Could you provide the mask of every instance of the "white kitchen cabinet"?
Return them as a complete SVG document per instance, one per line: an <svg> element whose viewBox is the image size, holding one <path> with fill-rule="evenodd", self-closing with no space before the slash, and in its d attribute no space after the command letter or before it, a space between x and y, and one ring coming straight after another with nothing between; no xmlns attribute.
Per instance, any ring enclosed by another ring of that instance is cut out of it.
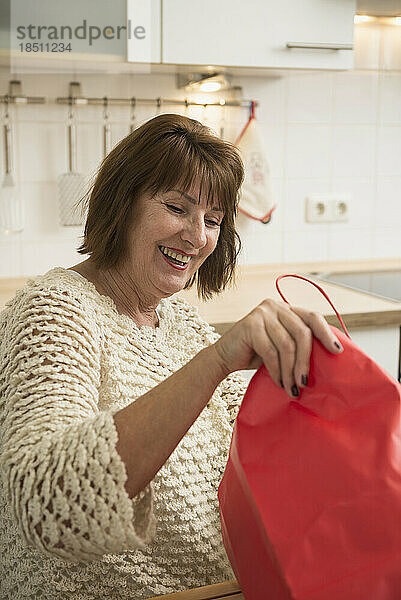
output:
<svg viewBox="0 0 401 600"><path fill-rule="evenodd" d="M161 9L160 0L127 0L127 32L129 28L131 33L127 40L127 61L137 63L161 63ZM137 29L137 35L134 34Z"/></svg>
<svg viewBox="0 0 401 600"><path fill-rule="evenodd" d="M350 335L355 344L391 375L398 380L400 353L400 327L395 325L372 328L349 330Z"/></svg>
<svg viewBox="0 0 401 600"><path fill-rule="evenodd" d="M67 23L71 26L81 26L85 19L87 32L90 24L102 29L102 36L89 45L88 39L73 39L71 43L72 52L22 51L18 45L19 41L15 36L12 40L11 51L9 42L5 35L0 36L0 66L9 69L11 64L13 70L19 74L28 73L148 73L151 69L150 65L161 63L161 0L116 0L112 3L80 0L80 4L72 7L65 5ZM47 25L52 23L48 13L40 14L48 8L43 2L40 10L30 2L30 11L34 15L31 20L29 10L25 16L25 27L31 22L37 27L43 24ZM121 26L129 28L130 33L120 29ZM47 3L58 14L51 1Z"/></svg>
<svg viewBox="0 0 401 600"><path fill-rule="evenodd" d="M203 0L199 3L186 0L162 0L162 62L176 64L281 68L350 69L353 65L353 49L330 49L352 46L356 0L254 0L244 1L237 0ZM287 46L306 46L299 48Z"/></svg>

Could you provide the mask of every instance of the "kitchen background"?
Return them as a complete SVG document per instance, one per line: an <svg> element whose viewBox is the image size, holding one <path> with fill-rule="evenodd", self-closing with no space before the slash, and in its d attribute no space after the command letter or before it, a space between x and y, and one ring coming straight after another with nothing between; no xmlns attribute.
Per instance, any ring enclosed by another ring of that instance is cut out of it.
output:
<svg viewBox="0 0 401 600"><path fill-rule="evenodd" d="M241 214L237 223L243 246L240 263L250 265L263 264L401 257L401 61L398 54L391 67L380 65L380 44L372 46L372 37L355 36L355 69L346 71L318 70L293 70L233 75L232 84L242 88L241 97L258 101L256 115L263 135L270 169L273 194L277 207L269 224L262 224ZM55 266L70 266L85 259L75 251L83 231L81 226L61 227L59 223L56 179L66 168L66 125L67 106L55 104L55 97L67 96L69 81L79 81L83 95L101 97L188 98L188 92L177 88L175 73L121 73L117 74L67 73L11 74L4 65L0 72L0 94L7 94L10 79L20 79L24 95L47 97L47 104L9 106L14 128L14 157L16 177L25 206L25 229L15 234L0 233L0 277L23 277L42 273ZM76 110L77 126L77 169L89 179L94 175L101 160L103 106L78 106ZM159 112L180 112L204 121L218 132L223 118L225 138L233 142L248 119L248 109L243 107L188 107L162 106ZM306 223L305 218L305 199L308 195L326 192L350 193L349 221L339 223ZM130 108L122 106L109 106L113 145L129 133ZM136 124L140 124L157 113L156 107L139 105L135 109ZM390 34L401 36L401 25L395 20ZM4 147L2 143L0 154L0 163L4 174ZM2 118L5 104L0 105Z"/></svg>

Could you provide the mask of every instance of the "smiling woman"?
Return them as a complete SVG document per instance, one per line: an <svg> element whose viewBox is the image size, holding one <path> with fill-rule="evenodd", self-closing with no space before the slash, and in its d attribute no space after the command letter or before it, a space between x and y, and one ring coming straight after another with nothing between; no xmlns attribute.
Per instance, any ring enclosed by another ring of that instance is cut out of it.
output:
<svg viewBox="0 0 401 600"><path fill-rule="evenodd" d="M239 190L244 176L242 162L235 147L213 135L209 129L198 122L179 115L163 114L144 124L121 141L104 160L92 188L80 203L87 216L83 242L77 252L91 255L90 263L98 270L113 269L130 251L128 240L130 225L138 223L145 211L154 209L155 203L160 202L172 213L181 214L193 220L195 211L204 211L207 228L218 228L216 249L207 256L203 253L204 262L197 261L197 269L188 270L184 288L191 287L196 281L199 295L206 299L219 292L233 281L235 264L241 245L239 237L235 229ZM188 239L187 248L180 248L187 254L191 253L192 242Z"/></svg>
<svg viewBox="0 0 401 600"><path fill-rule="evenodd" d="M177 292L196 283L199 295L207 299L232 281L240 242L234 225L243 168L236 148L216 137L200 123L179 115L161 115L146 123L122 140L104 160L88 198L88 211L80 253L90 258L68 269L59 266L27 282L0 314L0 571L0 599L45 600L142 599L235 578L222 542L217 491L227 460L233 426L247 384L237 371L265 366L277 386L285 387L291 398L299 396L299 387L306 386L313 332L330 352L338 352L333 334L321 315L266 299L220 337Z"/></svg>

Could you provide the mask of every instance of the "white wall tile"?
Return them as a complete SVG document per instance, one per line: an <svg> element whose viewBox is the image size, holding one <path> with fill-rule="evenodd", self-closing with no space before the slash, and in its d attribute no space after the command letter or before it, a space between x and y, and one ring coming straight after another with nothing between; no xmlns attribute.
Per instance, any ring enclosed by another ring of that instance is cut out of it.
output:
<svg viewBox="0 0 401 600"><path fill-rule="evenodd" d="M380 90L381 94L380 111L379 119L381 124L396 124L401 125L401 72L382 72L380 75Z"/></svg>
<svg viewBox="0 0 401 600"><path fill-rule="evenodd" d="M391 126L385 126L379 127L378 144L378 176L399 176L401 172L401 125Z"/></svg>
<svg viewBox="0 0 401 600"><path fill-rule="evenodd" d="M170 98L188 95L177 88L176 83L175 75L169 74L140 74L134 73L126 76L128 88L127 91L128 96L134 96L151 98L160 97L165 97ZM116 86L120 85L120 79L116 79L115 84Z"/></svg>
<svg viewBox="0 0 401 600"><path fill-rule="evenodd" d="M375 226L379 228L387 227L391 228L398 227L400 231L400 240L401 238L401 177L383 178L378 178L377 195L377 199L375 207Z"/></svg>
<svg viewBox="0 0 401 600"><path fill-rule="evenodd" d="M332 118L333 77L331 73L320 72L318 73L311 73L293 74L288 77L288 96L287 119L289 123L329 123Z"/></svg>
<svg viewBox="0 0 401 600"><path fill-rule="evenodd" d="M17 133L17 137L19 160L18 165L21 182L55 181L58 175L67 171L66 127L60 123L46 122L20 122Z"/></svg>
<svg viewBox="0 0 401 600"><path fill-rule="evenodd" d="M376 258L393 257L401 258L401 237L399 228L388 229L390 228L382 229L376 228L373 232L373 236L372 257Z"/></svg>
<svg viewBox="0 0 401 600"><path fill-rule="evenodd" d="M235 77L235 84L243 87L244 97L259 101L259 106L256 110L256 117L271 122L282 122L286 120L286 100L287 96L286 79L283 77L268 75L265 77Z"/></svg>
<svg viewBox="0 0 401 600"><path fill-rule="evenodd" d="M21 261L21 246L19 239L20 234L8 234L0 233L0 273L1 277L20 277Z"/></svg>
<svg viewBox="0 0 401 600"><path fill-rule="evenodd" d="M264 231L257 234L242 237L243 249L240 264L254 265L281 262L282 258L282 247L283 239L280 232L273 232L268 229L268 225L266 225Z"/></svg>
<svg viewBox="0 0 401 600"><path fill-rule="evenodd" d="M329 177L331 150L331 131L329 125L301 124L289 124L287 132L286 153L286 177L291 178L322 178Z"/></svg>
<svg viewBox="0 0 401 600"><path fill-rule="evenodd" d="M371 255L372 239L370 228L362 229L334 230L332 225L329 226L328 241L328 260L344 260L361 259Z"/></svg>
<svg viewBox="0 0 401 600"><path fill-rule="evenodd" d="M333 86L334 92L334 112L333 117L334 123L347 123L356 124L360 123L373 124L377 122L378 94L378 76L377 72L342 72L333 74L334 82Z"/></svg>
<svg viewBox="0 0 401 600"><path fill-rule="evenodd" d="M316 224L316 231L310 231L292 232L284 231L284 249L283 253L285 262L297 262L310 261L312 262L328 260L328 239L326 226Z"/></svg>
<svg viewBox="0 0 401 600"><path fill-rule="evenodd" d="M43 236L49 236L54 237L58 222L58 205L55 185L43 182L26 182L21 185L21 190L25 205L26 224L21 236L24 243L30 240L33 241Z"/></svg>
<svg viewBox="0 0 401 600"><path fill-rule="evenodd" d="M21 250L22 256L21 258L22 262L21 276L26 277L32 274L43 274L55 266L70 267L86 258L77 253L74 244L72 240L61 243L51 243L39 241L31 242L27 242L23 245Z"/></svg>
<svg viewBox="0 0 401 600"><path fill-rule="evenodd" d="M375 166L376 136L376 130L375 126L365 125L340 125L334 127L333 138L333 177L373 177Z"/></svg>

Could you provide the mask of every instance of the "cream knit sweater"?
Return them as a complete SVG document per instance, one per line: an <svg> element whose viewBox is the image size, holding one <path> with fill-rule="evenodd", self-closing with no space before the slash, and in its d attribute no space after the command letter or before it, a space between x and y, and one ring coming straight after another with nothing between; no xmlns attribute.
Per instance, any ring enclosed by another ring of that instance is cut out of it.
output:
<svg viewBox="0 0 401 600"><path fill-rule="evenodd" d="M219 385L208 404L147 488L131 500L125 490L126 469L116 450L117 433L112 415L158 384L188 361L204 347L216 341L218 333L199 317L197 310L179 297L162 300L159 306L159 328L137 327L129 317L119 314L113 301L108 297L99 294L93 284L76 273L57 266L45 274L29 280L0 313L0 600L124 600L137 600L235 578L222 543L217 491L227 460L233 424L247 384L239 373L232 374Z"/></svg>

